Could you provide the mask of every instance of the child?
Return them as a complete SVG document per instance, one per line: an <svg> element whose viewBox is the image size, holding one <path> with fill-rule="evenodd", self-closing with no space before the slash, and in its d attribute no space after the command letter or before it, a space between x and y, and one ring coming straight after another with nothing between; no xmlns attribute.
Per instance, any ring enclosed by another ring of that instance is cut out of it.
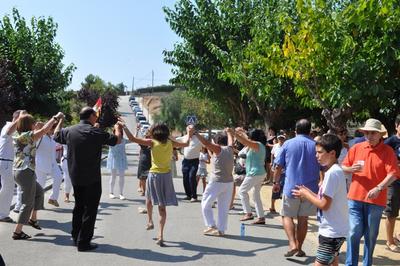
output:
<svg viewBox="0 0 400 266"><path fill-rule="evenodd" d="M316 154L318 162L324 167L326 171L321 185L317 195L303 185L299 186L292 191L293 195L308 200L313 204L318 207L317 217L319 222L319 245L316 257L315 265L338 265L338 255L341 247L349 231L346 180L343 171L337 162L339 156L342 148L341 140L335 135L327 134L322 136L320 140L316 143Z"/></svg>
<svg viewBox="0 0 400 266"><path fill-rule="evenodd" d="M270 214L274 215L277 214L275 207L275 203L277 199L281 199L282 197L282 193L284 185L285 177L285 171L286 170L282 169L282 173L280 179L279 178L280 190L277 192L272 192L271 199L271 207L269 208ZM277 138L277 142L273 147L271 153L271 158L272 166L271 170L274 171L276 167L276 165L274 162L275 158L278 156L281 151L282 146L286 139L284 132L280 132L280 133Z"/></svg>
<svg viewBox="0 0 400 266"><path fill-rule="evenodd" d="M203 192L204 192L206 185L208 172L207 174L207 168L206 164L210 164L210 160L207 149L208 148L202 147L200 152L199 161L199 165L197 175L197 184L201 177L203 185Z"/></svg>
<svg viewBox="0 0 400 266"><path fill-rule="evenodd" d="M127 158L126 154L125 145L129 142L126 138L122 138L121 143L114 146L110 146L107 159L107 167L111 172L111 178L109 184L110 188L110 192L109 197L112 199L118 198L114 194L114 188L116 180L117 172L119 176L119 193L120 191L119 198L123 200L127 199L123 196L123 192L125 177L125 172L127 168Z"/></svg>
<svg viewBox="0 0 400 266"><path fill-rule="evenodd" d="M162 123L157 123L149 129L151 139L140 138L133 136L126 126L123 123L123 128L130 141L151 147L151 168L150 168L146 183L146 201L148 221L146 228L146 230L154 229L154 225L152 216L153 204L158 206L160 218L159 223L160 229L156 244L162 247L164 246L163 234L167 215L166 210L166 206L177 206L178 204L172 178L170 164L173 152L173 147L185 147L189 145L189 141L193 133L193 127L187 126L187 140L184 144L170 139L170 132L168 126Z"/></svg>

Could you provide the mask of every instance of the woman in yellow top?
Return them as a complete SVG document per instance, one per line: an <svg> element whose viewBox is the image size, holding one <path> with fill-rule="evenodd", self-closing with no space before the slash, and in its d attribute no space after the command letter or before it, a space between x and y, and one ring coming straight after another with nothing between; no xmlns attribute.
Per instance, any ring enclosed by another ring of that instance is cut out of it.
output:
<svg viewBox="0 0 400 266"><path fill-rule="evenodd" d="M151 168L150 168L146 183L146 193L145 191L148 220L146 228L148 230L154 229L154 225L152 215L153 205L158 205L160 220L159 219L160 229L156 244L164 247L163 236L164 228L166 221L166 206L177 206L178 204L172 178L170 164L174 147L180 148L188 146L190 138L193 135L194 129L191 125L187 127L187 136L189 136L185 143L178 142L174 140L170 139L170 132L168 126L162 123L157 123L149 129L151 137L151 139L137 138L131 133L125 125L122 126L129 140L133 142L151 147Z"/></svg>

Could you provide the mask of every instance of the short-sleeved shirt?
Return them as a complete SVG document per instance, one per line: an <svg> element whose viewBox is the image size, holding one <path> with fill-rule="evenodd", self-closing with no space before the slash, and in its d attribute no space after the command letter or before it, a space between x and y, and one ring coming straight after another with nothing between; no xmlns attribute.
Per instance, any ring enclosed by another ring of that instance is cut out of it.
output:
<svg viewBox="0 0 400 266"><path fill-rule="evenodd" d="M266 174L265 167L266 146L259 142L257 142L258 147L259 147L258 151L249 148L247 153L246 156L246 176L259 176L264 175Z"/></svg>
<svg viewBox="0 0 400 266"><path fill-rule="evenodd" d="M207 167L206 164L206 160L207 162L209 158L208 153L206 153L200 152L199 161L199 168L204 169L208 168Z"/></svg>
<svg viewBox="0 0 400 266"><path fill-rule="evenodd" d="M342 169L338 164L334 164L325 172L324 179L318 193L318 196L321 200L324 194L325 195L332 199L329 209L324 211L318 209L317 217L319 221L319 234L326 237L332 238L347 237L349 228L348 219L348 210L347 195L346 178Z"/></svg>
<svg viewBox="0 0 400 266"><path fill-rule="evenodd" d="M166 173L170 172L171 168L170 168L172 157L173 149L172 142L168 139L166 143L163 143L153 139L152 141L151 154L151 165L150 172L155 173Z"/></svg>
<svg viewBox="0 0 400 266"><path fill-rule="evenodd" d="M99 128L94 127L87 121L81 120L79 124L65 128L58 132L54 136L54 140L61 144L66 144L68 148L68 153L67 157L68 169L71 179L72 184L75 186L87 186L101 181L101 165L102 145L108 145L113 146L117 144L118 138L114 135L107 132Z"/></svg>
<svg viewBox="0 0 400 266"><path fill-rule="evenodd" d="M367 140L366 142L359 143L350 148L349 151L342 164L345 166L350 167L359 160L364 160L364 166L362 171L353 172L348 197L350 199L370 203L382 206L386 206L386 200L387 196L386 189L380 193L377 198L373 199L367 198L368 192L375 187L388 175L394 175L399 177L399 172L397 164L397 159L391 147L381 142L373 148Z"/></svg>
<svg viewBox="0 0 400 266"><path fill-rule="evenodd" d="M0 160L0 175L9 176L13 175L12 174L12 170L14 157L14 149L12 136L7 134L6 133L12 124L12 122L6 122L6 125L1 129L0 140L0 158L3 160Z"/></svg>
<svg viewBox="0 0 400 266"><path fill-rule="evenodd" d="M285 170L285 183L283 193L288 197L293 198L292 191L297 185L303 185L311 189L314 193L318 193L319 171L320 168L316 158L315 141L308 136L300 134L284 143L280 152L275 159L275 163L286 169Z"/></svg>
<svg viewBox="0 0 400 266"><path fill-rule="evenodd" d="M200 150L201 152L202 145L198 138L196 136L192 136L192 137L189 143L189 146L183 148L184 158L185 159L198 159L200 155ZM187 135L175 139L181 141L186 141L187 137Z"/></svg>
<svg viewBox="0 0 400 266"><path fill-rule="evenodd" d="M212 169L211 173L210 182L215 182L226 183L233 182L233 177L232 175L234 163L234 158L233 151L232 147L228 146L221 146L221 152L217 155L212 156Z"/></svg>
<svg viewBox="0 0 400 266"><path fill-rule="evenodd" d="M28 168L34 171L35 169L35 160L36 148L35 143L33 139L33 131L28 131L26 132L18 133L13 137L15 148L15 153L14 170L24 170Z"/></svg>
<svg viewBox="0 0 400 266"><path fill-rule="evenodd" d="M396 135L394 135L386 139L384 143L390 146L391 146L395 153L397 157L398 163L399 166L400 156L400 138ZM394 181L398 184L400 184L400 179L396 180L398 181Z"/></svg>

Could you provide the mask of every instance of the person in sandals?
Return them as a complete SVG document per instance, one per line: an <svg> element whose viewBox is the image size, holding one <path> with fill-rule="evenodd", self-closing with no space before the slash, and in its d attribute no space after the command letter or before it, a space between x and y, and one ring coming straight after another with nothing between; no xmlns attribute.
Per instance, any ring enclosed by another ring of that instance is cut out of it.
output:
<svg viewBox="0 0 400 266"><path fill-rule="evenodd" d="M156 244L164 247L164 229L166 222L167 213L166 212L166 206L177 206L178 204L172 178L170 164L174 147L180 148L188 146L191 137L193 133L193 128L189 126L187 128L187 135L188 137L185 143L178 142L170 139L170 131L167 125L163 123L157 123L150 128L150 139L146 138L146 139L133 136L122 120L121 121L124 131L130 141L143 145L151 147L151 168L150 168L146 183L146 194L145 192L148 219L147 230L154 229L153 216L152 218L153 205L158 205L158 209L160 217L159 223L160 227Z"/></svg>
<svg viewBox="0 0 400 266"><path fill-rule="evenodd" d="M266 137L264 132L259 129L253 129L249 132L249 136L247 136L243 128L235 128L235 136L238 141L248 148L246 159L246 176L239 189L239 194L245 215L240 220L242 221L253 220L254 218L251 210L248 192L253 188L253 199L254 199L257 217L253 224L265 224L264 212L260 194L262 184L266 175L265 164L266 146Z"/></svg>
<svg viewBox="0 0 400 266"><path fill-rule="evenodd" d="M28 239L32 237L26 234L22 231L23 225L28 224L36 229L41 230L37 220L37 211L43 209L44 199L43 189L36 180L35 169L35 160L36 144L35 142L45 135L64 115L60 111L57 115L52 117L41 129L35 130L35 121L33 117L27 113L22 114L15 126L16 126L17 133L14 137L15 151L15 156L14 167L15 171L14 175L16 183L21 187L21 208L18 217L16 226L12 236L13 240Z"/></svg>
<svg viewBox="0 0 400 266"><path fill-rule="evenodd" d="M342 169L338 164L338 160L342 147L342 141L335 135L331 134L327 134L322 136L320 140L316 142L316 155L318 161L325 171L324 177L317 194L312 191L303 185L299 185L291 191L294 196L304 199L310 202L318 208L317 214L317 218L319 222L319 244L316 257L315 265L339 265L338 257L340 249L348 233L349 227L348 215L346 178Z"/></svg>
<svg viewBox="0 0 400 266"><path fill-rule="evenodd" d="M233 188L233 175L232 175L234 163L233 142L233 130L229 129L225 129L226 135L219 133L214 138L214 143L209 142L199 134L195 133L200 142L212 153L212 170L209 183L206 187L203 195L201 204L204 221L207 227L204 231L204 235L223 236L227 228L228 215ZM217 224L214 220L212 206L215 201L217 201L218 219Z"/></svg>

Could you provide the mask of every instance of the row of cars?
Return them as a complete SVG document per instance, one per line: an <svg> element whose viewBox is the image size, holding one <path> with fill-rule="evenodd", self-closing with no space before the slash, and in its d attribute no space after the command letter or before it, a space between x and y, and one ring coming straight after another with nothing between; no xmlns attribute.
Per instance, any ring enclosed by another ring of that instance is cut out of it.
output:
<svg viewBox="0 0 400 266"><path fill-rule="evenodd" d="M129 100L129 104L131 107L133 112L134 112L136 119L137 129L140 135L143 136L145 135L150 126L150 125L143 113L143 111L140 107L134 96L130 96Z"/></svg>

